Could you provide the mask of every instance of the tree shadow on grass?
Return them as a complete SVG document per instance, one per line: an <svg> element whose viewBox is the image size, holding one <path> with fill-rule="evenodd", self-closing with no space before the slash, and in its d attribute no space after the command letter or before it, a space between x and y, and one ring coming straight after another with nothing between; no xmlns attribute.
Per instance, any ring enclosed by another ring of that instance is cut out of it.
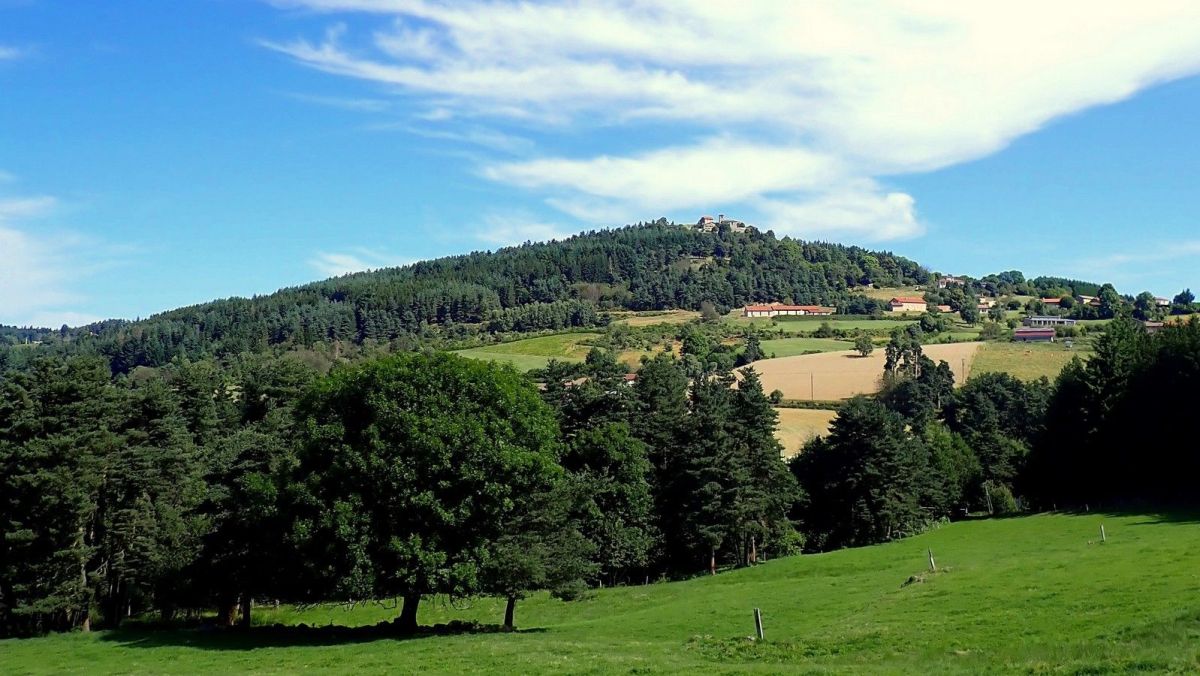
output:
<svg viewBox="0 0 1200 676"><path fill-rule="evenodd" d="M1129 505L1117 507L1102 507L1062 509L1043 513L1076 516L1104 516L1116 518L1133 518L1142 517L1143 520L1131 522L1125 525L1136 526L1167 524L1200 524L1200 510L1193 507L1164 507L1160 505L1150 506ZM1017 513L994 518L1017 517L1034 513Z"/></svg>
<svg viewBox="0 0 1200 676"><path fill-rule="evenodd" d="M216 627L212 625L203 625L193 628L157 628L141 626L111 630L104 634L101 640L136 648L184 647L200 649L241 651L277 647L315 647L365 643L382 640L411 640L468 634L531 633L545 633L545 628L518 629L507 633L500 625L455 621L448 624L420 627L414 632L407 632L388 622L363 627L290 625L255 626L249 629Z"/></svg>

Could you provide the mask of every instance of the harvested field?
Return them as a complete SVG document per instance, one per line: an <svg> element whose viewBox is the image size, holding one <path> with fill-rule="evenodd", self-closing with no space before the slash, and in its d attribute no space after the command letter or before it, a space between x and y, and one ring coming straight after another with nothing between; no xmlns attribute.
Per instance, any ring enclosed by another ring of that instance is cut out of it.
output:
<svg viewBox="0 0 1200 676"><path fill-rule="evenodd" d="M621 323L633 327L649 326L663 324L682 324L699 318L700 312L682 310L671 310L673 311L638 313L612 313L615 323Z"/></svg>
<svg viewBox="0 0 1200 676"><path fill-rule="evenodd" d="M885 360L883 349L876 349L872 355L864 358L850 350L763 360L754 363L753 367L760 374L764 390L768 393L779 389L787 399L811 400L835 400L877 392ZM968 375L971 371L972 363L982 343L969 342L952 344L924 346L924 353L934 361L945 360L950 364L958 384L962 384L964 367Z"/></svg>
<svg viewBox="0 0 1200 676"><path fill-rule="evenodd" d="M788 458L798 454L805 443L814 437L823 436L828 433L830 425L837 415L836 411L819 409L775 408L779 418L779 424L775 435L784 448L782 453L783 457Z"/></svg>

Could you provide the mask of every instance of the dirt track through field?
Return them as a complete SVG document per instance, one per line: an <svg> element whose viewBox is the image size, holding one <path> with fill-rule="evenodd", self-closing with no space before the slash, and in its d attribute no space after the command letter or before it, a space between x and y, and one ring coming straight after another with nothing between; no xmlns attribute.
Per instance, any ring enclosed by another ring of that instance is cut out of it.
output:
<svg viewBox="0 0 1200 676"><path fill-rule="evenodd" d="M765 392L780 390L786 399L809 400L835 400L877 392L885 360L883 349L877 348L871 356L863 358L856 351L841 351L763 360L754 363L753 367L760 375ZM982 343L971 342L923 346L924 354L936 362L946 360L954 373L956 385L961 385L970 373L972 363Z"/></svg>

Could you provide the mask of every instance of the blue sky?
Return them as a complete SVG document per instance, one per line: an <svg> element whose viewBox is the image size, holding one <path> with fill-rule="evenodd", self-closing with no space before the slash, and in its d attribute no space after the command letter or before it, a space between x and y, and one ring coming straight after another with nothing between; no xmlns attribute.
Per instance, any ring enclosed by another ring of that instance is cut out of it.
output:
<svg viewBox="0 0 1200 676"><path fill-rule="evenodd" d="M51 325L147 314L214 298L262 293L335 274L666 216L683 223L719 211L783 234L891 249L945 272L978 274L1010 268L1114 282L1123 292L1168 295L1197 284L1193 263L1200 254L1200 127L1200 8L1189 2L1140 2L1096 10L1096 3L1009 3L982 11L975 3L681 3L670 5L614 0L562 4L417 0L321 0L80 3L0 0L0 323Z"/></svg>

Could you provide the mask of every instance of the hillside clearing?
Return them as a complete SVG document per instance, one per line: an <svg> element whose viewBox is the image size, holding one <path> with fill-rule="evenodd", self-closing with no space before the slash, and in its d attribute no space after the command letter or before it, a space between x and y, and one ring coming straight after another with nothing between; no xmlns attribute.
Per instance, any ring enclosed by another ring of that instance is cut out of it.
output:
<svg viewBox="0 0 1200 676"><path fill-rule="evenodd" d="M822 409L777 408L776 411L779 416L779 422L776 432L776 437L784 447L782 455L786 458L796 455L805 444L814 437L823 436L828 433L830 425L837 416L837 411Z"/></svg>
<svg viewBox="0 0 1200 676"><path fill-rule="evenodd" d="M668 311L648 312L612 313L614 323L621 323L633 327L651 326L661 324L683 324L701 317L699 312L686 310L670 310Z"/></svg>
<svg viewBox="0 0 1200 676"><path fill-rule="evenodd" d="M518 370L529 370L544 367L551 358L563 361L582 361L591 348L587 343L600 337L599 333L580 332L549 335L455 351L460 355L469 358L512 363Z"/></svg>
<svg viewBox="0 0 1200 676"><path fill-rule="evenodd" d="M1093 515L1047 515L957 523L920 536L884 545L775 560L754 568L680 582L601 590L584 601L565 603L540 595L517 605L519 632L434 636L405 640L188 630L152 631L133 629L0 642L0 659L8 673L466 673L965 673L1061 673L1194 672L1200 668L1200 585L1195 572L1200 563L1200 529L1189 516ZM260 622L362 625L393 618L397 610L369 604L350 610L337 606L260 612ZM458 618L497 623L504 605L497 599L484 599L461 604L430 601L422 604L420 619L426 625ZM753 607L762 608L767 643L751 642ZM927 575L927 550L932 550L944 574ZM1108 543L1098 544L1099 525L1107 527ZM914 575L923 581L905 586Z"/></svg>
<svg viewBox="0 0 1200 676"><path fill-rule="evenodd" d="M764 390L768 392L779 389L787 399L810 400L835 400L877 392L885 360L884 351L878 348L866 358L851 350L754 361L753 368L760 374ZM976 342L959 343L924 346L924 353L935 361L946 360L950 365L958 385L964 381L964 370L968 374L974 371L972 363L982 343Z"/></svg>

